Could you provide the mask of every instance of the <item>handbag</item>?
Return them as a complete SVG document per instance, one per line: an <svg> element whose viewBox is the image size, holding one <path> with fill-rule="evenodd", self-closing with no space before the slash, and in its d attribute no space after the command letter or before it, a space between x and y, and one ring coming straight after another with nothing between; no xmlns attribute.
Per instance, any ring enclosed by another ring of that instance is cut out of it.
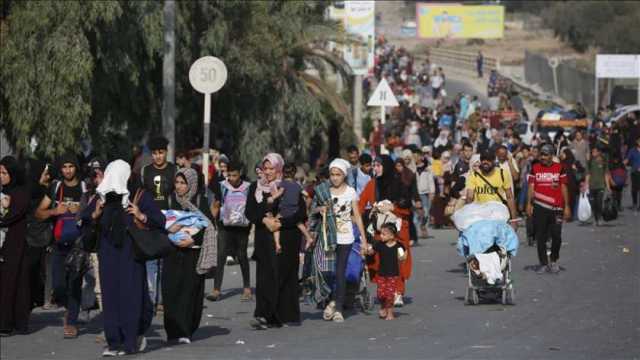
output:
<svg viewBox="0 0 640 360"><path fill-rule="evenodd" d="M66 271L72 277L82 277L87 271L91 269L90 254L86 251L80 246L81 242L78 241L66 257L64 262Z"/></svg>
<svg viewBox="0 0 640 360"><path fill-rule="evenodd" d="M175 248L172 244L168 236L164 231L157 229L150 229L144 224L138 221L134 218L134 226L129 226L127 230L132 239L133 244L134 256L137 260L142 262L152 260L163 258L175 251ZM137 206L142 196L143 190L139 190L134 197L134 204Z"/></svg>
<svg viewBox="0 0 640 360"><path fill-rule="evenodd" d="M617 219L618 215L618 211L616 202L613 198L610 193L606 193L603 199L602 212L602 217L604 221L608 222Z"/></svg>
<svg viewBox="0 0 640 360"><path fill-rule="evenodd" d="M51 222L49 221L40 221L36 220L33 216L30 216L27 224L26 233L26 240L28 244L32 247L45 247L51 245L53 241L53 236Z"/></svg>

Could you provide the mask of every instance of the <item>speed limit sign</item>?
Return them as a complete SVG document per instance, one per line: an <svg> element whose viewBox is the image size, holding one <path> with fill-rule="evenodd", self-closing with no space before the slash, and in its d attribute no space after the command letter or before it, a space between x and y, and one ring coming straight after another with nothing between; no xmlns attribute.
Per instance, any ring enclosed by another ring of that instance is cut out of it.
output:
<svg viewBox="0 0 640 360"><path fill-rule="evenodd" d="M224 63L218 58L211 56L205 56L195 61L192 65L189 72L189 80L194 89L199 92L205 94L209 94L217 92L225 83L227 79L227 69Z"/></svg>
<svg viewBox="0 0 640 360"><path fill-rule="evenodd" d="M204 140L202 156L202 168L205 184L208 184L209 154L211 107L211 94L220 90L227 80L227 69L224 63L219 59L213 56L205 56L195 61L190 68L189 73L189 80L194 89L199 92L204 94Z"/></svg>

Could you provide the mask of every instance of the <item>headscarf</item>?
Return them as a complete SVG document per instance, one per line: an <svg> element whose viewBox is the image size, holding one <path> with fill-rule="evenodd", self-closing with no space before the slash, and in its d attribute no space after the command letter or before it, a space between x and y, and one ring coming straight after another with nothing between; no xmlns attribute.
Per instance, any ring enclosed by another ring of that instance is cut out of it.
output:
<svg viewBox="0 0 640 360"><path fill-rule="evenodd" d="M376 191L378 195L377 201L385 200L396 201L400 198L400 192L398 179L395 174L394 163L388 155L382 155L377 157L375 161L381 164L383 168L383 175L376 177Z"/></svg>
<svg viewBox="0 0 640 360"><path fill-rule="evenodd" d="M188 191L185 195L181 196L176 192L176 199L183 208L187 208L190 201L198 191L198 177L197 173L194 169L190 168L181 168L176 172L176 177L180 176L184 177L188 187Z"/></svg>
<svg viewBox="0 0 640 360"><path fill-rule="evenodd" d="M198 194L198 174L193 168L182 168L177 171L176 177L181 176L185 179L188 189L186 193L181 196L176 192L175 195L176 199L184 210L195 212L207 220L208 225L205 230L201 250L196 268L198 274L205 274L217 265L217 233L216 229L209 219L202 213L198 207L190 201Z"/></svg>
<svg viewBox="0 0 640 360"><path fill-rule="evenodd" d="M22 165L18 161L15 157L11 156L6 156L0 160L0 165L4 166L10 177L10 183L3 187L3 192L7 193L14 190L16 188L25 185L24 174L24 170Z"/></svg>
<svg viewBox="0 0 640 360"><path fill-rule="evenodd" d="M280 182L282 178L282 173L284 162L282 156L276 153L268 153L263 159L261 164L261 168L263 167L265 162L269 161L274 168L276 172L276 177L274 181L269 182L264 174L258 179L255 193L254 195L257 202L261 203L263 199L263 193L271 193L277 190L277 187Z"/></svg>
<svg viewBox="0 0 640 360"><path fill-rule="evenodd" d="M437 139L435 141L433 145L435 149L441 146L447 146L449 142L448 138L449 134L449 130L444 129L440 131L440 132Z"/></svg>
<svg viewBox="0 0 640 360"><path fill-rule="evenodd" d="M121 248L127 235L127 227L124 219L126 214L123 210L129 205L129 194L128 181L131 174L131 169L129 163L119 159L108 164L105 170L103 180L95 191L104 203L103 215L101 222L107 234L107 238L113 242L114 247Z"/></svg>
<svg viewBox="0 0 640 360"><path fill-rule="evenodd" d="M402 164L403 168L402 172L398 174L403 185L407 187L411 186L412 182L415 177L415 173L408 169L404 160L399 158L395 162L395 164L399 164L398 163ZM395 168L393 169L397 172Z"/></svg>
<svg viewBox="0 0 640 360"><path fill-rule="evenodd" d="M417 166L414 159L413 154L413 153L410 149L406 149L402 151L403 166L404 164L405 168L414 173L418 172L417 171ZM404 160L408 158L411 160L408 163L406 160Z"/></svg>
<svg viewBox="0 0 640 360"><path fill-rule="evenodd" d="M123 208L127 207L129 203L129 197L130 193L128 187L128 181L131 174L131 168L129 164L123 160L119 159L108 164L108 165L105 171L103 180L96 190L96 192L100 197L103 202L106 202L106 195L110 193L114 193L121 196L121 203Z"/></svg>
<svg viewBox="0 0 640 360"><path fill-rule="evenodd" d="M349 168L351 167L350 163L346 160L341 158L336 158L330 163L329 168L329 169L336 168L343 172L344 175L346 176L348 173Z"/></svg>

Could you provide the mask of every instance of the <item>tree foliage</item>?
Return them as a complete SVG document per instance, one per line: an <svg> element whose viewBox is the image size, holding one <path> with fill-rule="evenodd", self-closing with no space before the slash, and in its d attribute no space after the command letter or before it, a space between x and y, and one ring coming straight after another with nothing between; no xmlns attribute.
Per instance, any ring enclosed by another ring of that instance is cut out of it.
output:
<svg viewBox="0 0 640 360"><path fill-rule="evenodd" d="M581 52L585 51L590 47L595 47L606 53L638 53L640 49L640 37L635 34L640 33L640 2L632 1L506 1L507 8L513 11L523 11L541 15L546 25L553 29L557 36L568 43L575 49Z"/></svg>
<svg viewBox="0 0 640 360"><path fill-rule="evenodd" d="M9 105L2 112L2 125L20 150L27 150L30 137L36 136L45 154L56 155L68 148L78 148L80 139L88 135L100 153L123 154L132 143L141 143L149 134L161 132L163 29L162 1L114 1L12 2L3 23L2 66L0 73L0 98ZM326 131L336 114L344 121L346 131L350 123L349 108L326 80L325 75L347 75L350 70L346 64L322 48L326 41L341 38L341 28L324 18L325 3L312 1L178 1L176 5L176 137L179 148L201 146L203 97L192 89L188 81L189 66L198 58L205 55L217 56L227 64L229 76L226 85L214 95L212 109L213 145L232 152L247 163L252 163L267 151L278 151L298 160L311 147L310 138ZM312 76L308 69L318 70Z"/></svg>

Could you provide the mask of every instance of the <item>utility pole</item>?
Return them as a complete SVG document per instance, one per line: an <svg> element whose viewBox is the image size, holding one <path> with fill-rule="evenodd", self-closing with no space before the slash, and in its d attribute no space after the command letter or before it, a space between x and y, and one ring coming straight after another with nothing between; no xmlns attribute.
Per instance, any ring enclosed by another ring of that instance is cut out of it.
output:
<svg viewBox="0 0 640 360"><path fill-rule="evenodd" d="M354 133L357 139L357 144L358 148L362 142L363 135L362 118L363 96L362 81L363 83L363 75L354 75L353 92L353 119Z"/></svg>
<svg viewBox="0 0 640 360"><path fill-rule="evenodd" d="M175 0L164 0L163 15L164 13L164 46L163 69L163 93L162 116L162 127L163 135L169 140L168 155L169 161L175 161L175 61Z"/></svg>

